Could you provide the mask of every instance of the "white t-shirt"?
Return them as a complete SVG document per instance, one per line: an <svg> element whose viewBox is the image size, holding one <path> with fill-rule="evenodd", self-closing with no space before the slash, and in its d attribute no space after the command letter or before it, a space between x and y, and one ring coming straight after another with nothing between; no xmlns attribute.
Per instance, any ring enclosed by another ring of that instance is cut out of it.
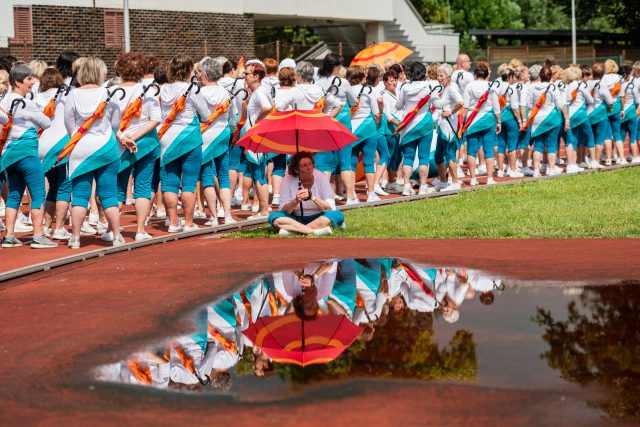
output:
<svg viewBox="0 0 640 427"><path fill-rule="evenodd" d="M328 203L335 209L335 203L332 190L329 181L323 173L315 169L313 172L314 181L311 188L312 196L323 200ZM295 199L299 183L299 179L287 173L284 178L281 186L279 210L282 211L284 206ZM302 202L305 217L306 216L317 214L322 212L312 200ZM293 210L292 214L296 216L300 216L300 207L299 205Z"/></svg>
<svg viewBox="0 0 640 427"><path fill-rule="evenodd" d="M252 94L248 101L247 106L247 116L249 127L251 127L255 125L259 116L265 107L272 108L273 104L273 99L270 93L270 88L260 85Z"/></svg>

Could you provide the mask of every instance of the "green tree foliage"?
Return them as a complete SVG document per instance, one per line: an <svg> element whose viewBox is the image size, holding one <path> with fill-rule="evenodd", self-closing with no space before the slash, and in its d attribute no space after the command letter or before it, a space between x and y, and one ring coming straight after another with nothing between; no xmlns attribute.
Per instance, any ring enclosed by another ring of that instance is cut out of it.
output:
<svg viewBox="0 0 640 427"><path fill-rule="evenodd" d="M522 13L521 18L524 24L524 28L533 29L566 29L570 28L570 9L568 14L563 6L559 6L557 2L549 0L521 0L519 3Z"/></svg>
<svg viewBox="0 0 640 427"><path fill-rule="evenodd" d="M550 312L543 309L538 309L534 321L546 330L542 338L549 344L549 350L542 355L550 367L559 371L563 379L585 386L593 386L603 395L601 399L589 402L590 405L601 409L611 418L632 421L640 421L640 315L640 289L637 283L624 286L606 286L586 288L577 303L573 300L567 307L567 315L558 320L554 319Z"/></svg>

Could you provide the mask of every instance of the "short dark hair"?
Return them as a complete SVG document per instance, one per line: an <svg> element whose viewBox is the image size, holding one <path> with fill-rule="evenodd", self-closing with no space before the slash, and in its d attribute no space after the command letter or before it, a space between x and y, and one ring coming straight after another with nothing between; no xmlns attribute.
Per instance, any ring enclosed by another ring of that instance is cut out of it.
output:
<svg viewBox="0 0 640 427"><path fill-rule="evenodd" d="M227 74L236 69L236 67L235 63L231 61L228 61L224 63L223 68L223 74Z"/></svg>
<svg viewBox="0 0 640 427"><path fill-rule="evenodd" d="M281 87L293 87L295 84L294 70L289 67L284 67L278 71L277 76Z"/></svg>
<svg viewBox="0 0 640 427"><path fill-rule="evenodd" d="M318 315L318 309L317 292L302 291L302 293L297 295L293 298L292 303L296 317L303 321L310 321L316 319ZM308 310L312 310L312 313L307 313Z"/></svg>
<svg viewBox="0 0 640 427"><path fill-rule="evenodd" d="M489 77L489 72L490 68L489 64L485 61L480 61L476 63L474 70L474 77L477 78L485 79Z"/></svg>
<svg viewBox="0 0 640 427"><path fill-rule="evenodd" d="M426 69L425 65L420 62L415 61L409 65L407 72L407 76L410 81L421 81L425 80L426 76Z"/></svg>
<svg viewBox="0 0 640 427"><path fill-rule="evenodd" d="M362 83L362 81L365 77L365 72L364 67L356 65L356 66L349 67L346 74L346 78L351 85L357 85Z"/></svg>
<svg viewBox="0 0 640 427"><path fill-rule="evenodd" d="M298 175L298 169L299 163L302 159L309 158L312 162L315 167L315 162L314 157L312 153L307 151L302 151L295 154L291 157L288 167L288 172L290 176L297 177Z"/></svg>
<svg viewBox="0 0 640 427"><path fill-rule="evenodd" d="M390 68L387 72L384 73L383 77L383 81L386 82L390 79L393 78L398 79L398 73L397 73Z"/></svg>
<svg viewBox="0 0 640 427"><path fill-rule="evenodd" d="M501 75L501 80L505 82L506 82L511 78L515 76L515 72L514 70L510 68L506 68Z"/></svg>
<svg viewBox="0 0 640 427"><path fill-rule="evenodd" d="M168 71L168 77L170 82L183 81L188 81L194 68L194 63L190 56L184 55L178 55L173 57L169 64Z"/></svg>
<svg viewBox="0 0 640 427"><path fill-rule="evenodd" d="M400 74L405 72L405 68L404 65L400 64L394 64L390 66L388 71L394 71L399 76Z"/></svg>
<svg viewBox="0 0 640 427"><path fill-rule="evenodd" d="M551 78L552 74L551 68L546 66L542 67L540 71L539 76L541 82L549 82Z"/></svg>
<svg viewBox="0 0 640 427"><path fill-rule="evenodd" d="M592 77L597 80L602 78L604 74L604 64L600 62L599 62L592 64Z"/></svg>
<svg viewBox="0 0 640 427"><path fill-rule="evenodd" d="M371 67L367 69L366 78L366 84L372 86L376 84L376 80L380 77L380 70L376 67Z"/></svg>
<svg viewBox="0 0 640 427"><path fill-rule="evenodd" d="M321 77L327 77L331 76L335 67L343 66L343 58L340 54L330 53L324 57L324 59L321 66L318 71L318 75Z"/></svg>
<svg viewBox="0 0 640 427"><path fill-rule="evenodd" d="M153 70L154 78L155 82L160 85L165 84L169 82L168 73L168 69L169 65L166 61L158 62Z"/></svg>
<svg viewBox="0 0 640 427"><path fill-rule="evenodd" d="M72 65L79 57L78 53L71 51L63 51L58 57L56 61L56 69L62 74L63 78L73 77Z"/></svg>

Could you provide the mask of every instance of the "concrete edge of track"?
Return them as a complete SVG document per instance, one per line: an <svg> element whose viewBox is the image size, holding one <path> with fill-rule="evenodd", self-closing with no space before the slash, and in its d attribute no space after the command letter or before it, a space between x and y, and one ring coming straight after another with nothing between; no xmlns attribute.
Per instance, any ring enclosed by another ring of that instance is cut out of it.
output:
<svg viewBox="0 0 640 427"><path fill-rule="evenodd" d="M183 232L160 236L143 242L133 242L117 247L107 247L64 257L7 271L0 274L0 283L10 280L74 263L117 253L188 238L212 234L211 238L216 238L223 234L229 234L243 229L252 228L266 224L267 218L205 228L189 232ZM361 208L382 206L419 200L454 196L461 193L528 182L604 172L639 166L630 164L628 165L618 165L595 170L586 170L580 173L570 174L565 173L553 176L531 177L510 181L498 182L490 186L483 185L479 186L464 188L460 190L445 191L423 195L404 196L372 202L365 202L349 206L344 205L337 208L342 211Z"/></svg>

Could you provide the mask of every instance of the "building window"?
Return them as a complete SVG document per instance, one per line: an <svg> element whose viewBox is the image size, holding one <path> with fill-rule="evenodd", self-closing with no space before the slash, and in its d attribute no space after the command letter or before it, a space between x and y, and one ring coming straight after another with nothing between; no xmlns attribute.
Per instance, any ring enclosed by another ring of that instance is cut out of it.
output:
<svg viewBox="0 0 640 427"><path fill-rule="evenodd" d="M123 12L118 10L104 10L104 22L105 44L106 47L122 47L124 40L124 21Z"/></svg>
<svg viewBox="0 0 640 427"><path fill-rule="evenodd" d="M10 44L15 45L22 45L26 44L33 45L32 21L32 14L31 7L14 7L14 37L10 39Z"/></svg>

